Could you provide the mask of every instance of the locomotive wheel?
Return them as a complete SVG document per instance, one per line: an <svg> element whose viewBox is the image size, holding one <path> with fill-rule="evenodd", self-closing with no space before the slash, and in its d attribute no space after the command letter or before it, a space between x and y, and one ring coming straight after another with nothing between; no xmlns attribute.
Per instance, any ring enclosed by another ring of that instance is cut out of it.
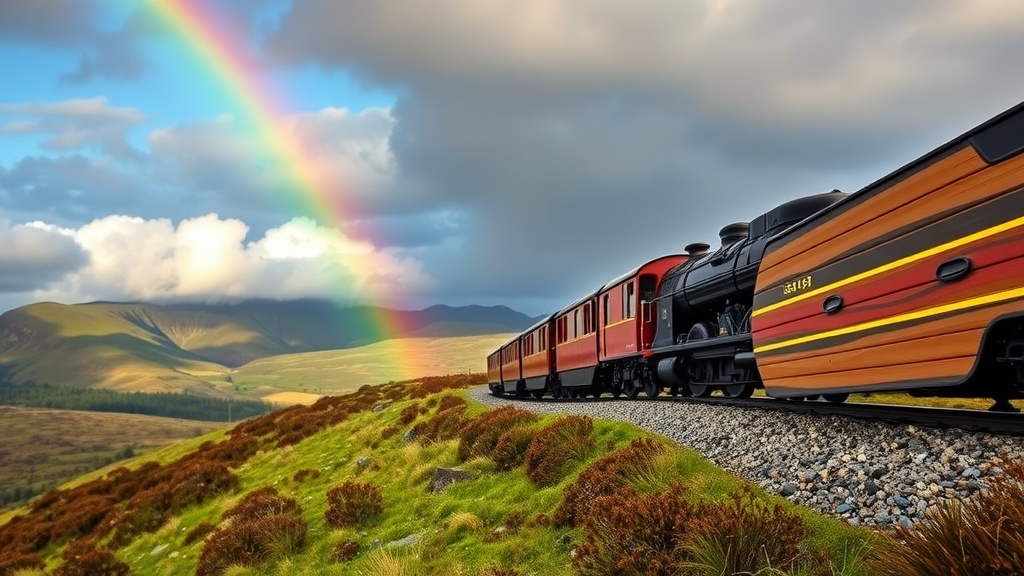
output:
<svg viewBox="0 0 1024 576"><path fill-rule="evenodd" d="M613 397L614 398L618 398L621 396L622 392L622 388L621 384L616 384L612 386L611 393Z"/></svg>
<svg viewBox="0 0 1024 576"><path fill-rule="evenodd" d="M640 387L635 380L631 380L625 384L625 392L628 399L635 399L639 393Z"/></svg>
<svg viewBox="0 0 1024 576"><path fill-rule="evenodd" d="M689 386L691 392L691 396L701 398L705 398L710 396L712 391L711 386L703 384L698 384L690 383Z"/></svg>
<svg viewBox="0 0 1024 576"><path fill-rule="evenodd" d="M824 394L823 397L827 402L834 403L841 403L845 402L848 398L850 394L844 393L837 394Z"/></svg>
<svg viewBox="0 0 1024 576"><path fill-rule="evenodd" d="M662 390L660 386L651 380L649 379L644 382L643 387L646 395L650 398L655 398L659 396Z"/></svg>
<svg viewBox="0 0 1024 576"><path fill-rule="evenodd" d="M723 391L724 395L729 398L740 399L747 399L753 396L755 388L754 383L742 383L723 386Z"/></svg>

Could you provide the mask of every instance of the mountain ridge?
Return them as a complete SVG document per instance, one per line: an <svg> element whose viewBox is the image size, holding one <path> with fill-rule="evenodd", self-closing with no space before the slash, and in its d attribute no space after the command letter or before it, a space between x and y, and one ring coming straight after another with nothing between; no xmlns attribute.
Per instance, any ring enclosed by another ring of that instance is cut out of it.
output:
<svg viewBox="0 0 1024 576"><path fill-rule="evenodd" d="M504 306L432 306L419 310L396 310L371 306L343 306L320 300L248 300L233 304L98 302L69 305L43 301L0 314L0 384L39 384L105 387L126 390L183 390L191 388L198 376L223 373L257 359L286 354L347 349L395 338L472 336L522 331L536 320Z"/></svg>

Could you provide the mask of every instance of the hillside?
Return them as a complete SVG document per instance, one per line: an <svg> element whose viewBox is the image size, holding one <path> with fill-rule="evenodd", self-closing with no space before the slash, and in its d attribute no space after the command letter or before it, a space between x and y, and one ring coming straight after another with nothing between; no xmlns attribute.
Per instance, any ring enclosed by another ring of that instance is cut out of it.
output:
<svg viewBox="0 0 1024 576"><path fill-rule="evenodd" d="M749 573L859 575L870 532L822 517L751 487L698 456L629 425L580 417L537 416L512 407L488 411L450 389L481 384L481 374L362 388L354 394L322 399L312 406L296 406L239 424L226 435L219 433L157 452L101 477L95 475L35 500L29 509L0 525L0 568L23 575L116 573L217 576L224 574L458 574L490 576L597 574L670 574L687 565L696 574ZM455 483L437 485L442 476Z"/></svg>
<svg viewBox="0 0 1024 576"><path fill-rule="evenodd" d="M56 386L102 387L122 390L215 392L215 385L229 370L256 359L285 354L351 348L400 337L447 337L516 332L530 325L534 319L504 307L469 306L460 308L437 306L417 311L393 311L369 307L342 307L323 301L249 301L231 305L100 303L68 305L42 302L0 314L0 384L48 384Z"/></svg>
<svg viewBox="0 0 1024 576"><path fill-rule="evenodd" d="M226 427L227 423L213 423L139 415L14 407L2 406L0 410L0 437L5 438L0 453L0 507L19 502L85 473L100 468L117 460L148 452L155 448L208 433L212 430ZM130 437L124 434L124 430L131 430Z"/></svg>

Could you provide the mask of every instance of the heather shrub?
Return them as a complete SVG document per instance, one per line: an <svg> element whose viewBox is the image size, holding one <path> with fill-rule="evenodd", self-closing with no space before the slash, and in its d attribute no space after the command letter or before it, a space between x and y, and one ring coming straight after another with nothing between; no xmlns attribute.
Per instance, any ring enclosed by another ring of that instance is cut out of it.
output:
<svg viewBox="0 0 1024 576"><path fill-rule="evenodd" d="M307 523L300 518L292 516L268 516L252 520L233 522L225 528L213 533L204 543L196 569L196 576L219 576L232 566L253 567L298 551L304 546L307 529Z"/></svg>
<svg viewBox="0 0 1024 576"><path fill-rule="evenodd" d="M593 441L592 437L593 423L589 417L576 415L562 417L539 431L531 442L525 455L526 475L537 486L548 486L559 482L569 470L571 464L586 457L593 450Z"/></svg>
<svg viewBox="0 0 1024 576"><path fill-rule="evenodd" d="M745 487L730 495L730 503L723 505L704 504L686 523L684 537L680 543L691 559L689 565L696 574L709 576L721 574L758 573L767 570L791 570L800 568L801 544L806 534L806 526L801 518L785 510L781 504L757 498L749 487Z"/></svg>
<svg viewBox="0 0 1024 576"><path fill-rule="evenodd" d="M523 427L513 427L500 436L490 454L491 459L497 463L500 470L509 471L523 464L527 450L537 433L534 429Z"/></svg>
<svg viewBox="0 0 1024 576"><path fill-rule="evenodd" d="M682 497L677 490L639 496L632 487L625 487L612 494L595 497L590 515L581 519L584 531L584 538L572 563L581 576L605 576L612 574L623 576L673 576L680 573L680 565L686 559L681 556L678 539L684 533L687 521L695 514L695 506Z"/></svg>
<svg viewBox="0 0 1024 576"><path fill-rule="evenodd" d="M233 507L225 512L222 517L226 520L234 518L238 521L247 521L265 517L286 515L299 516L300 512L300 507L295 499L282 496L276 489L270 486L265 486L249 493L245 496Z"/></svg>
<svg viewBox="0 0 1024 576"><path fill-rule="evenodd" d="M335 562L347 562L355 558L358 554L360 549L360 545L358 542L351 540L344 540L333 547L330 554L330 558Z"/></svg>
<svg viewBox="0 0 1024 576"><path fill-rule="evenodd" d="M399 424L404 425L410 424L418 417L421 412L421 406L415 402L405 407L400 413L399 418Z"/></svg>
<svg viewBox="0 0 1024 576"><path fill-rule="evenodd" d="M577 480L565 488L563 499L555 513L554 520L557 526L574 526L589 514L595 500L599 496L609 494L628 486L638 488L633 481L647 475L654 464L655 459L667 452L668 445L648 438L632 440L627 447L610 453L596 460L581 472Z"/></svg>
<svg viewBox="0 0 1024 576"><path fill-rule="evenodd" d="M293 479L296 483L302 483L309 479L317 479L320 475L320 471L313 469L301 469L294 474Z"/></svg>
<svg viewBox="0 0 1024 576"><path fill-rule="evenodd" d="M952 501L947 504L928 511L923 519L910 530L898 525L894 531L883 534L865 560L870 574L891 575L936 575L983 574L996 576L1021 574L1024 559L1024 463L1015 462L1005 466L1003 475L990 480L986 490L975 493L971 499L962 502Z"/></svg>
<svg viewBox="0 0 1024 576"><path fill-rule="evenodd" d="M505 432L513 428L529 423L535 422L538 418L533 413L513 406L506 406L493 410L487 411L473 419L463 428L459 435L460 440L457 455L462 462L471 458L489 455Z"/></svg>
<svg viewBox="0 0 1024 576"><path fill-rule="evenodd" d="M45 563L37 555L11 551L2 551L0 554L0 576L12 576L20 571L34 569L40 570L45 567Z"/></svg>
<svg viewBox="0 0 1024 576"><path fill-rule="evenodd" d="M202 459L189 462L176 466L170 480L172 496L172 511L178 511L189 505L200 503L213 496L234 489L238 484L238 477L231 472L222 462Z"/></svg>
<svg viewBox="0 0 1024 576"><path fill-rule="evenodd" d="M380 489L372 484L348 481L327 491L327 498L329 506L325 513L326 520L329 525L336 527L343 527L356 525L383 512L383 501Z"/></svg>
<svg viewBox="0 0 1024 576"><path fill-rule="evenodd" d="M465 414L466 406L463 400L463 404L445 408L438 407L437 413L429 419L414 426L413 430L418 440L424 444L428 444L454 438L458 435L466 420Z"/></svg>
<svg viewBox="0 0 1024 576"><path fill-rule="evenodd" d="M216 528L215 524L208 522L202 522L193 527L186 535L183 540L184 545L190 545L205 538L208 535L213 532Z"/></svg>
<svg viewBox="0 0 1024 576"><path fill-rule="evenodd" d="M381 429L381 439L385 440L395 435L400 431L400 427L393 425L387 426Z"/></svg>
<svg viewBox="0 0 1024 576"><path fill-rule="evenodd" d="M465 407L469 406L464 398L453 395L444 395L438 401L437 411L438 412L452 408Z"/></svg>
<svg viewBox="0 0 1024 576"><path fill-rule="evenodd" d="M131 573L127 564L118 560L109 550L96 547L96 543L91 540L76 540L61 554L62 564L53 572L53 576L125 576Z"/></svg>

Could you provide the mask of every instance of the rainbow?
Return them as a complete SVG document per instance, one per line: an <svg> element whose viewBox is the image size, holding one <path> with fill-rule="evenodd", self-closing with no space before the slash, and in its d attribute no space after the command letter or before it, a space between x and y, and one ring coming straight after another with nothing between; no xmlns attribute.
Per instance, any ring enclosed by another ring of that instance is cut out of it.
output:
<svg viewBox="0 0 1024 576"><path fill-rule="evenodd" d="M279 87L268 81L250 58L244 41L214 9L215 3L199 0L148 0L156 13L209 73L214 82L237 107L236 112L251 125L255 138L265 146L270 156L278 160L285 171L283 175L291 184L290 196L307 212L337 222L358 213L354 203L346 203L344 191L338 189L324 169L310 158L299 135L294 133L280 119L286 112L287 95ZM370 312L357 328L371 341L390 339L404 331L401 317L384 308L370 308ZM387 344L395 366L400 368L400 379L409 379L421 376L407 359L411 356L399 341Z"/></svg>

